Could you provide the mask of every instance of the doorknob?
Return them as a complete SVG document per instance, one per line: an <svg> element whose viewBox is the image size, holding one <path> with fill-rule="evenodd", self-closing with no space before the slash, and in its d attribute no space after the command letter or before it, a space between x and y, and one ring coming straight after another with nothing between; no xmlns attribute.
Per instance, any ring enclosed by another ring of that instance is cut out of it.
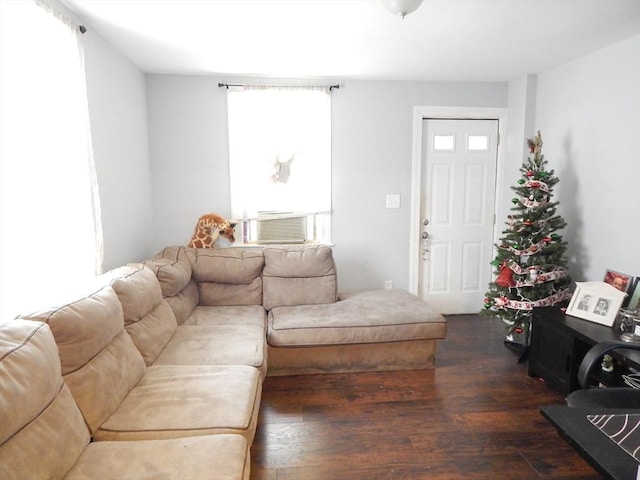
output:
<svg viewBox="0 0 640 480"><path fill-rule="evenodd" d="M428 232L423 232L422 235L422 239L426 240L427 238L428 240L429 236Z"/></svg>

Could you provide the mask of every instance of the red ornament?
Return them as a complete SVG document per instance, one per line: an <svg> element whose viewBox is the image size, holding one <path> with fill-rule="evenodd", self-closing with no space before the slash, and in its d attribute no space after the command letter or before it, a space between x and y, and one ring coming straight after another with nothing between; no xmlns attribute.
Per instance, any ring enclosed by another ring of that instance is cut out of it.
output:
<svg viewBox="0 0 640 480"><path fill-rule="evenodd" d="M526 176L530 177L534 176L534 172L530 171L527 171L526 174Z"/></svg>
<svg viewBox="0 0 640 480"><path fill-rule="evenodd" d="M515 283L513 280L513 273L510 268L509 269L505 262L501 267L501 272L496 279L495 283L500 286L505 287L511 287L515 285Z"/></svg>
<svg viewBox="0 0 640 480"><path fill-rule="evenodd" d="M534 189L537 189L541 187L541 183L537 181L531 181L529 184L530 187Z"/></svg>

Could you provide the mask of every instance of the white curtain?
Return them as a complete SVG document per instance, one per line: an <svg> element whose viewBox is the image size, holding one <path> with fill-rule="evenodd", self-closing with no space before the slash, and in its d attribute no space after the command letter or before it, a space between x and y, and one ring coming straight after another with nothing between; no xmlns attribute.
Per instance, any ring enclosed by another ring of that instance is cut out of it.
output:
<svg viewBox="0 0 640 480"><path fill-rule="evenodd" d="M229 88L228 109L232 216L237 219L255 217L261 212L292 212L296 213L329 212L331 207L331 100L329 87L295 87L247 86Z"/></svg>
<svg viewBox="0 0 640 480"><path fill-rule="evenodd" d="M83 63L76 25L59 14L54 14L45 2L1 0L0 5L0 191L0 322L10 319L20 312L57 302L68 292L78 289L100 272L102 261L102 237L96 177L92 156Z"/></svg>

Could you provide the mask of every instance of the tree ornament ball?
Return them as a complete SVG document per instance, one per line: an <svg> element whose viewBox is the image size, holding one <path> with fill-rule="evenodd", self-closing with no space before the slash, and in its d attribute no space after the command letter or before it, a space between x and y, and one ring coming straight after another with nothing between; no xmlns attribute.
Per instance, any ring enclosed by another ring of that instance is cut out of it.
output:
<svg viewBox="0 0 640 480"><path fill-rule="evenodd" d="M520 179L516 182L521 185L522 185L526 183L526 180L522 179Z"/></svg>
<svg viewBox="0 0 640 480"><path fill-rule="evenodd" d="M511 201L512 201L513 204L518 204L520 202L519 198L515 197L513 197Z"/></svg>
<svg viewBox="0 0 640 480"><path fill-rule="evenodd" d="M534 176L534 172L532 171L527 171L526 174L526 176L530 177Z"/></svg>

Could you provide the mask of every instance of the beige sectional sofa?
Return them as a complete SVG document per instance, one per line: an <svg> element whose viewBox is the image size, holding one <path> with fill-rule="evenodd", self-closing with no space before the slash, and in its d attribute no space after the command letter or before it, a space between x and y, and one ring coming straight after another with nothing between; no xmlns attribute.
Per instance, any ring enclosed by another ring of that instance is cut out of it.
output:
<svg viewBox="0 0 640 480"><path fill-rule="evenodd" d="M169 246L147 261L121 267L99 277L86 294L46 310L27 314L0 326L0 478L184 478L249 479L250 449L256 430L263 381L266 375L417 368L433 366L436 342L446 335L446 320L414 296L399 290L338 294L337 277L331 247L314 245L257 248L201 249Z"/></svg>

